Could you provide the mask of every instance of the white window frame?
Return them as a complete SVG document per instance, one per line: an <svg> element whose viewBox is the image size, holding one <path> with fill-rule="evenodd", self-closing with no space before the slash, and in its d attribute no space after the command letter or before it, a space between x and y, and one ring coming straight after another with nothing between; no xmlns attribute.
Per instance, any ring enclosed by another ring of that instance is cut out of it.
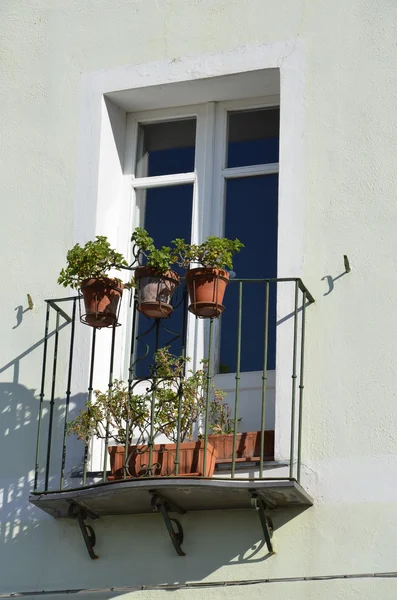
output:
<svg viewBox="0 0 397 600"><path fill-rule="evenodd" d="M131 224L131 232L138 226L143 225L144 202L139 192L143 190L178 185L193 184L191 244L200 243L209 235L223 236L225 216L225 191L227 179L274 174L279 172L279 163L262 164L230 168L226 168L228 112L272 108L278 108L280 104L279 96L274 96L222 102L213 102L185 107L129 113L127 118L128 162L128 170L131 174L131 203L132 207ZM194 171L190 172L148 177L135 177L137 157L139 125L175 121L188 118L196 118L195 160ZM192 358L192 368L197 368L205 353L205 345L206 323L189 314L187 332L187 355ZM216 323L214 341L217 351L219 344L219 327ZM127 348L131 341L126 337Z"/></svg>

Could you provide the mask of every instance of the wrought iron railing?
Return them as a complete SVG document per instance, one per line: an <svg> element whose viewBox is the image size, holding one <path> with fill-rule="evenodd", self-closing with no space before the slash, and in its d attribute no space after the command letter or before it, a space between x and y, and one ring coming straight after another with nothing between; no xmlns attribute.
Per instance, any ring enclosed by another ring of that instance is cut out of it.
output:
<svg viewBox="0 0 397 600"><path fill-rule="evenodd" d="M263 479L269 461L276 467L278 462L273 460L273 439L274 419L267 423L267 415L279 393L277 388L280 377L289 378L289 401L282 400L289 413L289 432L282 433L289 436L289 457L284 456L287 470L283 478L300 480L302 460L302 442L306 309L314 300L300 278L232 279L226 293L226 311L220 319L200 320L198 326L203 328L204 358L208 361L202 402L199 407L191 406L197 412L189 443L183 439L183 384L175 387L175 433L173 445L166 438L166 429L156 428L159 418L158 391L165 381L149 366L158 347L176 348L177 354L186 357L187 345L194 347L193 328L188 326L188 319L195 319L187 312L188 296L181 285L172 319L144 321L126 292L122 314L127 319L122 327L113 327L109 333L82 326L78 320L80 296L47 300L35 467L34 492L45 492L91 486L104 481L179 476L244 478ZM126 384L129 394L141 393L146 398L147 426L137 442L132 443L127 421L124 426L125 444L117 449L111 446L111 425L107 421L101 442L84 443L68 435L68 424L85 401L95 402L96 374L103 376L105 355L108 369L107 392L112 394L116 365L118 374L123 370L123 355L129 353ZM214 431L211 412L213 384L222 387L226 380L228 392L226 399L230 407L228 431ZM252 448L245 456L239 451L247 442L243 413L247 415L255 434ZM220 458L213 446L220 442L229 444L229 454ZM123 332L127 327L130 334L129 352L125 351L127 336ZM272 385L269 399L269 378L277 382ZM258 414L248 414L254 404ZM192 462L191 468L184 466L184 460ZM98 454L102 464L98 468ZM251 379L250 387L245 380ZM110 460L113 468L109 473Z"/></svg>

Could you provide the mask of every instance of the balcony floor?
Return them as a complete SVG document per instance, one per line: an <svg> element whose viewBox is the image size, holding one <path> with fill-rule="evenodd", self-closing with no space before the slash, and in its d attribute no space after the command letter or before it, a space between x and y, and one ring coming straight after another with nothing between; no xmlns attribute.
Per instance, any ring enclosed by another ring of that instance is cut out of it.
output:
<svg viewBox="0 0 397 600"><path fill-rule="evenodd" d="M87 509L96 516L152 513L153 509L151 502L153 494L159 493L172 503L186 511L241 509L251 508L251 499L253 494L261 498L269 509L312 506L313 501L303 488L294 480L261 480L213 479L178 477L168 478L148 478L96 484L83 489L66 489L60 492L34 493L30 495L30 502L55 518L68 517L71 504L77 504Z"/></svg>

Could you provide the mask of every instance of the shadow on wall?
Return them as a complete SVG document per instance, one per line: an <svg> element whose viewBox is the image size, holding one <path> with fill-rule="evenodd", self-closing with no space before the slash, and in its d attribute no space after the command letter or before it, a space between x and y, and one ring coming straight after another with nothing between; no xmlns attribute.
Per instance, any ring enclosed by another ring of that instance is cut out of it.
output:
<svg viewBox="0 0 397 600"><path fill-rule="evenodd" d="M250 565L263 563L269 557L256 511L219 511L182 515L181 520L185 534L184 549L186 556L182 558L176 555L160 515L139 515L101 518L93 523L97 536L96 552L100 558L99 562L89 559L76 522L71 519L56 520L29 504L28 497L33 488L39 399L37 392L19 383L19 363L37 349L42 349L42 339L0 370L13 369L14 381L0 383L0 558L1 570L0 593L56 589L151 585L202 580L223 567L228 566L233 569L240 564ZM50 469L50 488L57 489L59 484L65 410L65 398L58 394L55 401L52 449L53 462ZM83 451L81 443L69 437L66 473L80 468ZM49 402L47 398L43 412L40 481L44 479L46 448L49 419ZM74 417L86 398L86 394L76 394L71 399L70 419ZM276 531L292 518L294 510L272 516ZM235 578L231 570L225 577Z"/></svg>
<svg viewBox="0 0 397 600"><path fill-rule="evenodd" d="M30 571L33 579L26 583L28 589L35 589L33 573L38 567L39 556L35 557L37 550L45 543L41 529L48 531L49 518L29 503L29 493L33 490L39 404L38 392L19 383L22 360L37 361L37 352L42 353L44 339L40 339L11 361L0 367L0 373L10 374L12 381L0 381L0 574L0 592L18 589L23 587ZM65 398L56 398L54 407L53 434L53 447L57 465L51 465L49 481L59 487L59 471L63 437L65 409ZM42 429L42 436L39 483L44 482L45 452L49 421L49 399L44 402ZM75 440L68 439L69 456L65 472L70 472L81 462L82 450ZM70 418L73 418L85 401L86 394L79 394L71 398ZM13 330L22 325L23 307L17 307L17 324L12 327ZM23 568L25 575L18 575L18 565ZM36 377L39 384L41 374L39 370ZM53 339L55 332L51 332L49 338ZM54 521L52 527L59 528ZM63 377L60 385L64 385Z"/></svg>
<svg viewBox="0 0 397 600"><path fill-rule="evenodd" d="M43 515L38 515L38 511L28 502L29 494L33 488L39 399L35 392L18 383L10 382L1 382L0 388L0 545L8 544L19 545L11 553L9 548L5 551L8 559L21 563L21 540L39 526ZM63 438L64 408L57 398L55 404L52 445L56 463L50 467L50 485L59 486L59 470ZM45 450L49 420L48 401L43 411L41 455L39 477L39 485L44 481L45 463ZM81 461L81 448L72 441L65 472L72 472ZM84 395L73 397L72 403L75 407L81 405L84 400ZM7 561L1 558L3 569ZM72 418L77 409L71 411ZM33 560L30 555L26 560Z"/></svg>
<svg viewBox="0 0 397 600"><path fill-rule="evenodd" d="M32 509L27 500L30 489L29 474L32 470L32 460L33 454L31 445L36 425L36 417L35 413L37 404L34 400L34 392L17 383L0 383L0 454L1 458L0 469L0 540L1 544L13 543L17 539L26 535L29 530L36 525Z"/></svg>
<svg viewBox="0 0 397 600"><path fill-rule="evenodd" d="M323 294L323 296L327 296L333 292L335 286L335 282L337 281L344 276L350 273L351 272L351 268L349 260L346 254L343 257L345 270L341 273L338 275L334 277L331 275L326 275L322 277L321 281L326 281L328 285L328 291Z"/></svg>

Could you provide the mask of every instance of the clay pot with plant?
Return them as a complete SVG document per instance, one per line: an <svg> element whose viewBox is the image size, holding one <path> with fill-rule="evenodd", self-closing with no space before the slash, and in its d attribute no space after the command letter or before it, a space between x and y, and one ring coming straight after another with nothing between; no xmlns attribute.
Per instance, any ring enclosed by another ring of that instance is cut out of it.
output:
<svg viewBox="0 0 397 600"><path fill-rule="evenodd" d="M67 425L68 434L74 434L85 443L87 447L92 437L116 442L109 446L111 473L109 480L150 476L212 476L215 468L216 453L211 444L207 443L206 452L204 440L194 438L196 423L201 419L205 409L207 373L205 365L195 372L186 370L189 358L172 356L166 347L156 352L148 386L143 393L136 394L133 389L123 382L115 381L108 392L94 391L95 401L87 402L85 407L77 417ZM165 436L170 442L157 443L157 438L161 435Z"/></svg>
<svg viewBox="0 0 397 600"><path fill-rule="evenodd" d="M149 318L161 319L169 317L173 311L173 307L171 303L174 292L179 285L179 275L171 269L175 259L175 255L173 251L170 247L164 246L156 248L154 241L144 229L137 227L134 232L131 239L134 244L134 255L138 256L140 260L144 259L147 264L137 267L135 271L135 281L138 292L138 303L137 310Z"/></svg>
<svg viewBox="0 0 397 600"><path fill-rule="evenodd" d="M105 392L98 390L93 391L94 399L89 399L77 417L69 422L67 426L67 435L74 435L88 445L93 437L104 440L108 431L108 440L112 440L117 444L123 445L130 444L135 439L137 443L142 443L145 437L149 416L149 411L146 394L135 394L125 381L114 379L110 388Z"/></svg>
<svg viewBox="0 0 397 600"><path fill-rule="evenodd" d="M110 389L105 392L94 390L94 400L89 399L77 417L67 424L67 435L73 434L85 443L87 455L89 444L93 438L104 439L115 444L109 448L109 452L115 456L119 447L124 452L126 447L130 448L134 441L137 446L145 441L149 420L149 410L148 399L145 394L135 394L131 388L125 382L115 379L112 383ZM124 459L121 465L119 476L123 476L124 468Z"/></svg>
<svg viewBox="0 0 397 600"><path fill-rule="evenodd" d="M235 461L238 463L251 462L259 462L262 449L262 435L261 431L238 432L234 435L236 424L230 407L228 403L224 402L223 397L215 397L210 404L208 420L209 424L209 429L208 442L215 448L217 455L216 464L230 463L233 461L234 447L235 442ZM264 430L263 456L263 460L268 461L274 460L274 430ZM241 418L236 421L241 423Z"/></svg>
<svg viewBox="0 0 397 600"><path fill-rule="evenodd" d="M238 253L245 246L237 239L231 240L210 235L201 245L189 245L182 239L177 239L172 242L178 257L177 262L188 269L186 273L186 280L189 292L190 305L188 310L197 316L205 318L218 317L224 312L223 300L226 288L229 281L229 274L226 269L231 270L233 266L233 254ZM202 266L196 268L189 268L193 262Z"/></svg>
<svg viewBox="0 0 397 600"><path fill-rule="evenodd" d="M158 425L158 432L167 437L174 444L166 444L163 449L176 459L177 442L180 446L179 463L179 474L186 474L186 469L190 475L212 477L216 461L216 451L209 441L205 442L199 432L205 417L208 387L208 360L201 360L200 368L195 371L188 368L190 358L181 356L173 356L166 347L157 351L155 356L154 373L157 380L156 394L159 410L156 418ZM219 402L224 395L222 390L216 389L211 380L209 391Z"/></svg>
<svg viewBox="0 0 397 600"><path fill-rule="evenodd" d="M110 246L106 236L96 236L96 240L87 242L83 247L77 243L67 254L67 266L61 270L58 280L58 284L80 290L84 300L85 314L81 317L82 321L95 328L110 327L117 324L117 320L120 299L122 295L124 287L130 287L131 284L124 285L119 278L109 278L109 271L113 269L118 271L123 267L128 267L127 263L123 256Z"/></svg>

